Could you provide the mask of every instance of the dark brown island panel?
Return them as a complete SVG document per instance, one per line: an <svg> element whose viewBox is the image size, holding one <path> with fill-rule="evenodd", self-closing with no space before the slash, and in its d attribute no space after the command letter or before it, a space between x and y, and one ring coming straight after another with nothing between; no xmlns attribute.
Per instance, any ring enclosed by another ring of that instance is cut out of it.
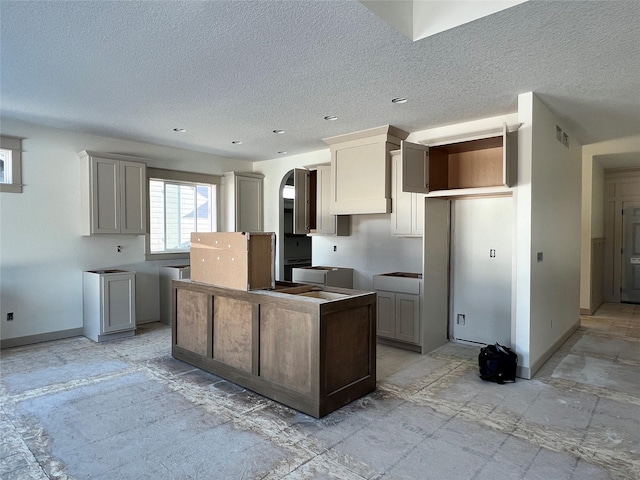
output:
<svg viewBox="0 0 640 480"><path fill-rule="evenodd" d="M172 353L174 357L312 416L319 418L374 390L376 385L376 293L329 287L278 283L274 290L241 291L185 280L172 280Z"/></svg>

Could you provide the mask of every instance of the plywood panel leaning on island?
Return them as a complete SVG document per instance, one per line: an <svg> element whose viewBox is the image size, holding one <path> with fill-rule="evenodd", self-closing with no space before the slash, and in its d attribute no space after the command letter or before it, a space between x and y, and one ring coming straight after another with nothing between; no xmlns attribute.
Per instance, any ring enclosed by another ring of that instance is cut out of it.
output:
<svg viewBox="0 0 640 480"><path fill-rule="evenodd" d="M191 265L191 279L194 281L232 289L242 290L271 289L275 287L275 271L274 267L275 251L275 232L210 232L202 233L198 232L191 235L190 261Z"/></svg>

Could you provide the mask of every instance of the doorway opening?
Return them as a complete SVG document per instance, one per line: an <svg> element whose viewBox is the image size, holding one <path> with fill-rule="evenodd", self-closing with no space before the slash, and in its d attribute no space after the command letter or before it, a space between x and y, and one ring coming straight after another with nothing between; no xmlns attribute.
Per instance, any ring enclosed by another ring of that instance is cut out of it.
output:
<svg viewBox="0 0 640 480"><path fill-rule="evenodd" d="M640 168L605 169L604 188L604 214L603 283L603 302L640 304ZM599 269L593 272L599 274Z"/></svg>
<svg viewBox="0 0 640 480"><path fill-rule="evenodd" d="M292 269L298 267L311 266L311 258L312 238L306 235L294 233L294 201L295 195L294 174L294 170L290 170L284 177L280 194L282 207L281 211L282 251L281 261L282 267L282 274L281 279L285 281L292 281Z"/></svg>
<svg viewBox="0 0 640 480"><path fill-rule="evenodd" d="M622 265L621 291L621 303L629 303L640 304L640 202L623 202L622 215L622 257L621 261Z"/></svg>

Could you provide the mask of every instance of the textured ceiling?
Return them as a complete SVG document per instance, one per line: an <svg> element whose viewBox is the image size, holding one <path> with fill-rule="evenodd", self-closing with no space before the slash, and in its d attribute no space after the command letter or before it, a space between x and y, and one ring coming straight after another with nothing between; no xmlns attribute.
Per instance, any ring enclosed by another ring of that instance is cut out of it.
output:
<svg viewBox="0 0 640 480"><path fill-rule="evenodd" d="M357 1L84 1L0 1L0 116L85 132L196 150L255 161L277 157L280 150L295 154L326 148L322 138L387 124L413 131L517 111L517 94L534 90L583 144L640 134L640 1L530 1L413 43ZM395 105L389 101L395 97L408 97L407 103ZM335 122L322 120L327 114L339 117ZM281 136L271 133L275 128L286 131ZM172 131L176 127L187 129L183 134Z"/></svg>

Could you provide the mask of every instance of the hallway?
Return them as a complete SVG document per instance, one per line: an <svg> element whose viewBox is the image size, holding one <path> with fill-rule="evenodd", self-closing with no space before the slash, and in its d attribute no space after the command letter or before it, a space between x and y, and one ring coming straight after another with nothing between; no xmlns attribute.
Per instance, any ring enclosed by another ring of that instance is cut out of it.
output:
<svg viewBox="0 0 640 480"><path fill-rule="evenodd" d="M592 317L582 317L582 325L532 379L504 385L483 382L477 375L477 348L451 343L425 356L378 345L378 390L319 420L292 410L170 357L170 328L158 323L141 325L133 338L98 344L79 337L0 351L0 429L1 433L0 472L1 479L274 479L577 479L640 479L640 306L605 304Z"/></svg>

